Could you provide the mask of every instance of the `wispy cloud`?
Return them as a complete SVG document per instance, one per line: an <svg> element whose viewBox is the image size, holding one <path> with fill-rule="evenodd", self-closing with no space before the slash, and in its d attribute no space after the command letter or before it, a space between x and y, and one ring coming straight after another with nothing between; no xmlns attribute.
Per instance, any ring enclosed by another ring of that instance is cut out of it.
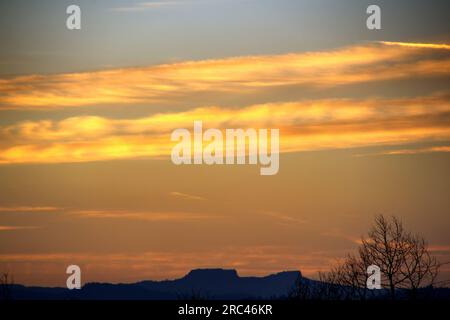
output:
<svg viewBox="0 0 450 320"><path fill-rule="evenodd" d="M428 249L433 252L445 253L450 254L450 245L430 245Z"/></svg>
<svg viewBox="0 0 450 320"><path fill-rule="evenodd" d="M450 152L450 146L437 146L435 147L424 148L416 149L405 149L388 151L383 154L390 155L409 154L431 153L438 152Z"/></svg>
<svg viewBox="0 0 450 320"><path fill-rule="evenodd" d="M117 219L123 219L140 220L153 222L162 221L170 221L174 222L179 221L188 221L193 220L214 219L220 217L212 214L207 214L184 212L171 212L131 211L107 210L75 210L68 213L83 218Z"/></svg>
<svg viewBox="0 0 450 320"><path fill-rule="evenodd" d="M0 225L0 232L3 231L10 231L25 230L29 230L41 228L37 226L8 226Z"/></svg>
<svg viewBox="0 0 450 320"><path fill-rule="evenodd" d="M187 200L198 200L202 201L207 199L205 198L200 196L183 193L174 191L169 193L171 196Z"/></svg>
<svg viewBox="0 0 450 320"><path fill-rule="evenodd" d="M370 153L360 154L354 155L358 157L371 156L392 155L411 155L418 154L439 153L443 153L450 152L450 146L431 146L433 147L417 148L407 148L391 150L383 151L384 152Z"/></svg>
<svg viewBox="0 0 450 320"><path fill-rule="evenodd" d="M347 234L338 229L331 229L327 231L321 233L321 236L335 238L344 240L356 244L361 244L361 238Z"/></svg>
<svg viewBox="0 0 450 320"><path fill-rule="evenodd" d="M450 45L444 44L440 44L420 43L415 43L401 42L397 42L381 41L380 43L387 45L395 46L399 46L416 48L435 49L437 49L450 50Z"/></svg>
<svg viewBox="0 0 450 320"><path fill-rule="evenodd" d="M271 88L279 88L285 86L323 88L386 80L449 75L450 59L442 59L441 50L436 50L432 44L425 46L392 45L383 43L371 43L363 45L357 45L330 51L266 56L253 56L179 63L155 66L80 73L48 75L31 75L0 79L0 109L43 109L103 105L120 105L157 103L159 105L176 101L185 101L201 93L229 93L237 96L245 94L259 95Z"/></svg>
<svg viewBox="0 0 450 320"><path fill-rule="evenodd" d="M0 207L0 212L47 212L56 211L60 209L59 207L45 206L17 206L13 207Z"/></svg>
<svg viewBox="0 0 450 320"><path fill-rule="evenodd" d="M306 223L306 220L283 213L279 212L271 211L263 211L259 213L261 214L268 217L272 219L277 223L283 225L293 226L297 226L298 224L302 224Z"/></svg>

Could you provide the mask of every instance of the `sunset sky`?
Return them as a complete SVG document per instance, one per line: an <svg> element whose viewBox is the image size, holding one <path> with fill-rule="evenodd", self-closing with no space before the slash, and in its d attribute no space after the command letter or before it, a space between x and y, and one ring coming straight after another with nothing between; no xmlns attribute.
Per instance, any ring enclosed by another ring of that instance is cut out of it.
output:
<svg viewBox="0 0 450 320"><path fill-rule="evenodd" d="M357 247L361 236L367 233L375 214L397 215L410 230L423 234L441 263L450 261L450 2L446 1L218 0L116 1L17 1L0 1L0 272L10 272L18 284L65 286L67 265L74 264L81 266L83 283L91 281L126 282L180 277L193 268L218 267L235 268L240 275L263 275L284 270L299 270L312 278ZM274 128L280 130L280 167L277 176L261 176L255 165L174 165L170 159L172 130L179 128L192 129L194 120L201 120L206 128ZM382 31L369 31L365 25L367 5L376 3L382 8ZM65 26L67 5L79 4L82 11L82 30L68 31ZM442 268L442 279L450 279L448 266Z"/></svg>

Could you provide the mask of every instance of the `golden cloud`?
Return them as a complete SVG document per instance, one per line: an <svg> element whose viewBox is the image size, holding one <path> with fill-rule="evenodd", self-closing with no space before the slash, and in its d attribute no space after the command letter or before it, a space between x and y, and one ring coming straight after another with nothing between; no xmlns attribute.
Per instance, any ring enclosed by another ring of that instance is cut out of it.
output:
<svg viewBox="0 0 450 320"><path fill-rule="evenodd" d="M450 98L444 95L438 95L403 99L332 99L255 105L242 108L204 107L183 112L156 114L147 117L132 119L111 119L102 117L82 116L69 118L58 121L49 120L20 122L9 126L0 127L0 164L23 163L46 163L79 162L120 159L168 157L174 144L170 139L171 131L178 128L186 128L191 129L195 120L202 120L205 128L280 128L280 152L305 151L380 145L390 145L423 141L441 141L450 140L450 129L448 122L450 111Z"/></svg>
<svg viewBox="0 0 450 320"><path fill-rule="evenodd" d="M418 48L433 49L437 49L450 50L450 45L444 44L439 44L419 43L413 43L397 42L381 41L380 43L387 45L398 46L409 47Z"/></svg>
<svg viewBox="0 0 450 320"><path fill-rule="evenodd" d="M283 101L239 107L225 107L218 101L215 105L196 108L181 112L158 113L133 119L116 119L91 115L74 116L59 120L29 120L0 126L0 164L27 163L53 163L165 157L169 155L173 144L170 140L170 132L177 128L191 128L194 121L202 120L206 128L279 128L281 135L280 139L281 152L290 152L381 145L390 145L428 141L447 141L450 137L449 118L450 110L449 95L440 94L399 99L321 99L287 102ZM439 44L381 42L348 47L332 51L266 56L258 56L179 63L149 67L54 75L34 75L0 79L0 107L17 109L74 107L91 105L132 104L174 99L182 102L199 92L226 92L238 95L249 91L256 97L268 89L287 85L325 87L391 79L409 79L419 76L450 76L450 62L447 45Z"/></svg>
<svg viewBox="0 0 450 320"><path fill-rule="evenodd" d="M256 94L268 89L283 86L308 86L320 88L391 79L406 79L419 76L449 76L450 59L441 55L442 51L447 52L448 45L418 44L383 42L352 46L332 51L264 56L253 56L193 62L187 62L145 67L79 73L44 75L34 75L0 79L0 109L40 109L104 105L118 105L160 103L175 101L182 101L199 93L212 93L223 92L238 95L248 93Z"/></svg>

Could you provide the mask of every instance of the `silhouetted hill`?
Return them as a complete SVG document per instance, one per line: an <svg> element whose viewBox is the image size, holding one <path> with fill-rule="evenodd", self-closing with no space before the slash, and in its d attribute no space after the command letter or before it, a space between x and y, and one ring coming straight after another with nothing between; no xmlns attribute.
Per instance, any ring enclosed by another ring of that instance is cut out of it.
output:
<svg viewBox="0 0 450 320"><path fill-rule="evenodd" d="M182 278L172 280L154 281L149 280L128 284L88 283L79 290L69 290L65 288L33 287L28 287L21 285L12 285L10 295L17 300L179 300L201 300L206 299L215 300L219 299L226 300L255 299L287 299L290 291L294 288L296 281L300 279L304 287L299 297L290 296L290 299L359 299L356 297L350 298L346 293L351 292L351 288L339 286L342 297L330 298L323 294L316 294L328 286L322 282L302 277L300 271L286 271L262 277L240 277L234 269L194 269ZM421 300L450 300L450 288L422 288L417 293L417 298ZM370 292L366 299L384 300L389 298L389 293L387 289ZM410 291L400 288L397 293L398 299L405 300L410 298ZM305 297L305 288L309 294Z"/></svg>
<svg viewBox="0 0 450 320"><path fill-rule="evenodd" d="M113 300L148 300L187 299L257 299L280 298L286 296L294 284L297 278L302 276L299 271L287 271L263 277L240 277L235 270L215 269L197 269L191 271L181 279L158 281L142 281L137 283L127 284L89 283L83 286L81 290L69 290L64 288L27 287L20 285L13 285L12 290L13 299L62 299Z"/></svg>

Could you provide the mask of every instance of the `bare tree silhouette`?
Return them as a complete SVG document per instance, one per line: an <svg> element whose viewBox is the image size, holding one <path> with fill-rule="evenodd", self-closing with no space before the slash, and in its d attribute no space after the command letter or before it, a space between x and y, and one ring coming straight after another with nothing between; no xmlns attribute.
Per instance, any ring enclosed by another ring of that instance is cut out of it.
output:
<svg viewBox="0 0 450 320"><path fill-rule="evenodd" d="M1 274L0 275L0 300L11 300L12 298L12 294L13 278L9 275L10 274L6 272Z"/></svg>
<svg viewBox="0 0 450 320"><path fill-rule="evenodd" d="M432 286L436 284L436 278L439 272L440 265L436 258L429 253L427 246L427 244L424 239L414 235L411 239L411 246L409 251L405 258L405 265L400 271L405 278L408 286L411 290L411 295L414 300L417 295L417 290L421 287L428 286Z"/></svg>
<svg viewBox="0 0 450 320"><path fill-rule="evenodd" d="M396 288L410 288L414 298L418 288L433 285L439 270L439 264L436 258L431 255L428 249L428 246L424 238L417 234L412 234L404 229L402 222L397 217L385 218L382 214L376 217L374 225L368 234L368 238L362 238L362 244L359 249L359 255L362 262L367 266L373 264L379 266L383 275L385 280L383 284L390 289L390 297L395 300Z"/></svg>
<svg viewBox="0 0 450 320"><path fill-rule="evenodd" d="M336 300L347 299L357 299L364 300L374 293L367 289L367 267L371 265L378 265L382 274L382 286L389 289L391 299L396 299L396 292L398 288L408 289L411 299L415 299L419 289L425 287L432 288L436 283L436 278L439 272L440 264L436 258L430 254L427 243L423 237L417 234L413 234L405 230L401 221L395 217L387 218L382 215L375 217L374 224L368 233L368 238L361 238L361 244L356 255L350 254L342 261L333 266L329 272L319 274L320 283L313 288L305 280L296 282L295 289L290 293L299 297L317 299L332 299Z"/></svg>
<svg viewBox="0 0 450 320"><path fill-rule="evenodd" d="M366 270L366 266L363 260L357 256L350 254L344 259L343 262L332 267L331 271L322 276L322 281L327 281L342 289L340 293L340 298L349 299L358 298L362 300L366 299L367 293L367 289L366 285L368 276Z"/></svg>

